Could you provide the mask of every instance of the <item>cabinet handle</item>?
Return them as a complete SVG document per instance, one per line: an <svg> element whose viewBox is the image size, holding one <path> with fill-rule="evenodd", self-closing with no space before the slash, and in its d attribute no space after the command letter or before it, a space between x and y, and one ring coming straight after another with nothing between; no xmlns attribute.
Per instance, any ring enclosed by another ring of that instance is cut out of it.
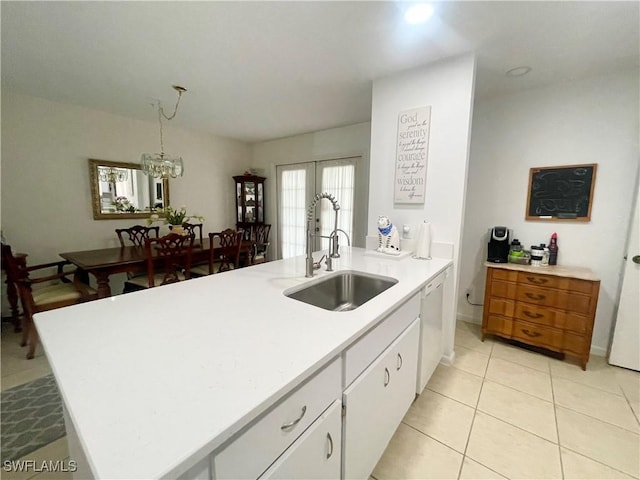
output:
<svg viewBox="0 0 640 480"><path fill-rule="evenodd" d="M390 380L390 375L389 371L385 366L385 378L384 385L385 387L389 384Z"/></svg>
<svg viewBox="0 0 640 480"><path fill-rule="evenodd" d="M295 420L291 422L284 424L281 426L281 430L286 430L291 428L298 424L300 421L304 416L306 412L306 405L304 405L301 411L301 415Z"/></svg>
<svg viewBox="0 0 640 480"><path fill-rule="evenodd" d="M541 300L545 298L546 298L546 296L541 294L535 294L528 292L524 295L530 299L535 300Z"/></svg>
<svg viewBox="0 0 640 480"><path fill-rule="evenodd" d="M526 335L533 338L541 336L542 334L538 332L532 332L527 329L522 329L521 331Z"/></svg>
<svg viewBox="0 0 640 480"><path fill-rule="evenodd" d="M531 283L538 284L544 284L548 282L548 279L542 278L538 278L530 276L526 277Z"/></svg>
<svg viewBox="0 0 640 480"><path fill-rule="evenodd" d="M403 361L402 357L400 353L398 353L397 356L398 357L397 370L398 371L402 368L403 362Z"/></svg>
<svg viewBox="0 0 640 480"><path fill-rule="evenodd" d="M333 441L331 436L329 432L327 434L327 439L329 442L329 451L326 456L326 459L328 459L332 456L334 449Z"/></svg>
<svg viewBox="0 0 640 480"><path fill-rule="evenodd" d="M523 312L527 317L535 319L540 318L544 316L543 314L535 313L533 313L529 311L525 311Z"/></svg>

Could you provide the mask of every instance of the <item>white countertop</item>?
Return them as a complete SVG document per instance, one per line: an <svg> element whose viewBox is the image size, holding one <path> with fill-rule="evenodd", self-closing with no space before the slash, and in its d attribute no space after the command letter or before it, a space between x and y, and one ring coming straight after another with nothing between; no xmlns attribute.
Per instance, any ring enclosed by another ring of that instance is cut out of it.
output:
<svg viewBox="0 0 640 480"><path fill-rule="evenodd" d="M396 260L364 255L365 249L342 247L342 258L334 260L334 270L355 270L396 278L399 283L351 312L331 312L285 297L282 291L312 280L304 277L304 256L265 264L42 313L35 317L41 340L92 471L99 478L164 478L177 476L188 465L208 454L349 345L451 263L449 259L416 260L411 258ZM314 278L330 275L322 269Z"/></svg>

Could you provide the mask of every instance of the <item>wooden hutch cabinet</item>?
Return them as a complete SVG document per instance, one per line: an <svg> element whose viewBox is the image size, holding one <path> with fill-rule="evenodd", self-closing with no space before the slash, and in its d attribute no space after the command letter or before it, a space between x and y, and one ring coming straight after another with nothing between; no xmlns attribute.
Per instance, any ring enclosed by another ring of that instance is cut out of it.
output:
<svg viewBox="0 0 640 480"><path fill-rule="evenodd" d="M594 320L597 306L600 281L588 268L555 266L544 267L510 264L485 264L487 268L482 334L483 341L486 334L491 334L561 353L577 358L584 371L589 358Z"/></svg>
<svg viewBox="0 0 640 480"><path fill-rule="evenodd" d="M241 175L233 177L236 183L236 226L243 229L249 234L255 225L265 223L265 203L264 186L265 178L253 175Z"/></svg>

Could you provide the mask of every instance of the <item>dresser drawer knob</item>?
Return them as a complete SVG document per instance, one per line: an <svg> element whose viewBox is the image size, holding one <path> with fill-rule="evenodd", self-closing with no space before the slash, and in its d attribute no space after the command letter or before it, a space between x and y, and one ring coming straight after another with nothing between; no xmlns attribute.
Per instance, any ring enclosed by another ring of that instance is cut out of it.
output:
<svg viewBox="0 0 640 480"><path fill-rule="evenodd" d="M530 299L535 300L541 300L546 298L546 296L541 294L535 294L528 292L524 295Z"/></svg>
<svg viewBox="0 0 640 480"><path fill-rule="evenodd" d="M390 380L390 374L388 369L386 367L385 369L385 374L384 383L384 387L385 387L389 384Z"/></svg>
<svg viewBox="0 0 640 480"><path fill-rule="evenodd" d="M538 284L544 284L548 282L548 279L542 278L538 278L530 276L526 277L531 283Z"/></svg>
<svg viewBox="0 0 640 480"><path fill-rule="evenodd" d="M536 319L540 318L545 316L544 315L539 313L533 313L529 311L524 311L523 314L530 318Z"/></svg>
<svg viewBox="0 0 640 480"><path fill-rule="evenodd" d="M521 331L526 335L533 338L541 336L542 334L538 332L532 332L527 329L522 329Z"/></svg>

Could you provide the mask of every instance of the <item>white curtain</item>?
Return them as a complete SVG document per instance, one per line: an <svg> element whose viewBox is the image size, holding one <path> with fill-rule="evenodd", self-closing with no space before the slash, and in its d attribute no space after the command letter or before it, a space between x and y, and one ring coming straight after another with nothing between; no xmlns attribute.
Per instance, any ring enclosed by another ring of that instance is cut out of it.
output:
<svg viewBox="0 0 640 480"><path fill-rule="evenodd" d="M321 191L333 194L340 206L338 213L338 228L344 230L351 240L353 235L355 179L355 167L354 163L350 162L346 164L333 166L321 166L322 170ZM329 202L323 200L321 203L321 235L327 236L334 230L335 216L332 206ZM329 244L328 239L322 239L322 249L329 249ZM346 245L346 239L344 239L344 235L340 233L340 244Z"/></svg>
<svg viewBox="0 0 640 480"><path fill-rule="evenodd" d="M281 172L280 205L279 219L281 236L280 240L282 251L282 258L287 258L303 254L305 249L306 221L305 200L306 170L301 169L299 170L285 170Z"/></svg>

